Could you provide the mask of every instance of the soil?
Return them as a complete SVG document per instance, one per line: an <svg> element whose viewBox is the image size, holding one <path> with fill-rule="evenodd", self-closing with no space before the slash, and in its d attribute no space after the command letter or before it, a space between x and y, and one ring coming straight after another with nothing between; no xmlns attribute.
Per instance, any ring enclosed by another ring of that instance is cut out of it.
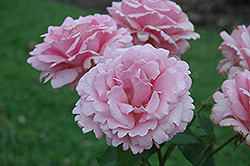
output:
<svg viewBox="0 0 250 166"><path fill-rule="evenodd" d="M230 30L234 29L238 25L245 24L247 27L250 23L250 0L175 0L176 3L180 5L183 11L188 14L190 21L194 23L195 26L207 26L215 28L219 30L225 29L226 30ZM58 1L62 1L79 7L83 9L96 10L106 14L106 7L111 6L112 1L120 1L118 0L56 0Z"/></svg>

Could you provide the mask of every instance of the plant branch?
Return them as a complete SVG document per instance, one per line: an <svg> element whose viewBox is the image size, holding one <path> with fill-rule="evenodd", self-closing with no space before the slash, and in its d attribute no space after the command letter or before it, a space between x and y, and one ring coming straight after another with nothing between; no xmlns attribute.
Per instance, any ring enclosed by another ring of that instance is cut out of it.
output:
<svg viewBox="0 0 250 166"><path fill-rule="evenodd" d="M215 154L228 144L235 139L241 135L238 133L234 135L233 135L230 137L220 145L216 148L215 148L211 154L211 156Z"/></svg>
<svg viewBox="0 0 250 166"><path fill-rule="evenodd" d="M173 150L175 148L176 144L170 144L162 159L163 166L164 166L165 163L168 158Z"/></svg>
<svg viewBox="0 0 250 166"><path fill-rule="evenodd" d="M159 161L159 166L164 166L164 163L162 161L162 156L161 149L158 149L157 152L158 157Z"/></svg>
<svg viewBox="0 0 250 166"><path fill-rule="evenodd" d="M143 164L143 166L145 166L147 163L148 166L152 166L149 162L145 157L142 158Z"/></svg>

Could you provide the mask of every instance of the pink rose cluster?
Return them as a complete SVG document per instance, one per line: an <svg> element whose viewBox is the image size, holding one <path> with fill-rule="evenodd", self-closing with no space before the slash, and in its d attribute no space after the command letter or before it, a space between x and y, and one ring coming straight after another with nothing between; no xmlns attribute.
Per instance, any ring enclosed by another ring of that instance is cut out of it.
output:
<svg viewBox="0 0 250 166"><path fill-rule="evenodd" d="M224 41L222 43L219 48L222 52L222 55L226 58L222 60L218 63L217 69L219 73L219 74L224 75L222 74L227 74L230 79L237 71L242 71L245 69L250 69L250 26L246 27L245 25L240 25L242 26L238 26L238 29L233 30L232 34L230 35L224 31L221 32L220 35Z"/></svg>
<svg viewBox="0 0 250 166"><path fill-rule="evenodd" d="M246 142L247 146L250 146L250 135L249 137L250 129L250 91L249 87L250 83L250 71L249 73L250 65L250 25L246 28L243 24L233 31L231 35L227 34L225 31L221 32L221 36L224 40L218 49L222 50L222 53L225 58L219 62L217 68L220 74L227 74L228 79L223 82L222 87L222 92L216 92L213 96L213 98L216 103L213 107L211 112L210 117L213 123L222 127L227 126L233 126L234 130L241 134L242 136L246 138Z"/></svg>
<svg viewBox="0 0 250 166"><path fill-rule="evenodd" d="M195 33L193 24L189 21L187 15L182 11L181 7L172 1L166 0L124 0L121 2L113 2L111 7L107 8L108 11L120 26L123 27L129 28L132 35L134 44L142 44L149 43L158 48L164 48L170 50L170 54L178 57L190 48L189 44L185 39L196 39L200 38L199 34Z"/></svg>
<svg viewBox="0 0 250 166"><path fill-rule="evenodd" d="M213 98L216 103L214 106L210 115L210 117L213 123L222 126L220 127L229 126L233 126L234 130L241 134L244 137L246 137L246 143L249 148L250 146L250 134L249 136L250 130L250 89L249 84L250 86L250 71L246 70L242 72L237 72L234 79L229 79L225 81L222 85L222 93L220 92L216 92L213 96Z"/></svg>
<svg viewBox="0 0 250 166"><path fill-rule="evenodd" d="M189 89L191 85L189 66L186 62L172 58L168 58L169 51L162 49L157 49L150 45L143 46L135 46L128 49L119 49L113 50L109 48L104 53L104 59L100 62L81 78L76 89L81 97L72 113L77 114L75 118L84 133L94 130L96 137L99 138L106 136L107 144L117 146L122 143L124 151L131 147L133 154L140 153L145 149L150 149L154 143L160 144L169 140L177 133L184 131L187 125L193 118L193 100L190 96Z"/></svg>
<svg viewBox="0 0 250 166"><path fill-rule="evenodd" d="M81 77L92 65L98 61L98 57L102 55L107 45L112 48L131 46L132 37L126 28L118 29L114 20L108 15L97 14L84 17L80 16L78 20L74 20L70 17L67 17L61 26L49 26L47 34L43 35L44 39L44 43L38 44L34 50L29 54L33 56L29 58L28 61L35 69L42 71L40 77L40 82L45 77L45 83L51 79L51 84L53 88L61 87L67 84L71 85L72 90Z"/></svg>
<svg viewBox="0 0 250 166"><path fill-rule="evenodd" d="M184 131L188 123L192 120L194 106L189 91L191 84L190 72L188 64L180 59L180 55L184 53L190 46L186 39L199 39L199 34L194 32L194 28L187 16L176 3L166 0L124 0L120 2L115 2L108 10L111 16L98 14L86 16L75 20L68 16L61 26L49 26L47 34L43 35L44 42L36 45L35 49L30 52L31 57L26 61L41 72L40 81L48 82L50 79L53 89L69 84L72 91L75 87L80 97L73 111L75 118L84 133L93 130L97 138L105 137L109 145L117 146L123 144L123 150L131 149L134 154L140 153L145 149L150 149L154 143L157 145L170 140L176 134Z"/></svg>

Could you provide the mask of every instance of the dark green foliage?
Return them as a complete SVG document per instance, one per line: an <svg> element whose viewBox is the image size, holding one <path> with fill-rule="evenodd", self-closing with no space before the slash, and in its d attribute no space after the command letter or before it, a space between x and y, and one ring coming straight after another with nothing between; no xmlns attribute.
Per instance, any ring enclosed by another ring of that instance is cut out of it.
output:
<svg viewBox="0 0 250 166"><path fill-rule="evenodd" d="M213 139L214 135L213 136L214 132L214 126L210 119L209 119L204 116L205 115L199 114L197 112L196 117L198 121L201 125L207 134L211 141Z"/></svg>
<svg viewBox="0 0 250 166"><path fill-rule="evenodd" d="M138 166L141 160L142 156L142 154L136 154L135 156L129 148L127 151L123 151L122 145L121 145L116 148L114 147L108 147L106 151L103 154L103 155L97 158L98 162L100 165L101 166Z"/></svg>
<svg viewBox="0 0 250 166"><path fill-rule="evenodd" d="M200 142L199 140L193 132L189 129L185 130L183 133L179 133L172 138L169 142L173 143L174 144L181 145L196 144Z"/></svg>
<svg viewBox="0 0 250 166"><path fill-rule="evenodd" d="M97 160L100 166L116 166L117 154L117 149L113 147L108 147L106 150L101 156L97 157Z"/></svg>

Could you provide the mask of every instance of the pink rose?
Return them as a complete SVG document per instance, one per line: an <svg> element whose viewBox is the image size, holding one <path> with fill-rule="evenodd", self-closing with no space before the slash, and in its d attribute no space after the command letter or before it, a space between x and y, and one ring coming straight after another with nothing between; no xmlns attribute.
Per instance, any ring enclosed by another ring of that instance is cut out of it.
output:
<svg viewBox="0 0 250 166"><path fill-rule="evenodd" d="M187 63L173 57L168 59L169 51L162 49L156 49L148 44L144 46L134 46L130 48L114 49L107 48L101 61L81 78L76 88L77 92L81 97L73 110L73 114L78 114L75 118L84 133L94 130L96 137L100 139L105 136L108 144L116 147L123 142L123 150L130 148L134 154L140 153L145 149L150 149L153 143L160 144L169 140L177 133L184 131L187 125L193 118L193 100L190 96L189 89L191 85L191 81L189 67Z"/></svg>
<svg viewBox="0 0 250 166"><path fill-rule="evenodd" d="M190 46L186 39L192 39L196 40L200 37L199 34L195 33L193 24L189 21L187 16L181 9L179 5L174 2L166 0L124 0L121 2L113 2L111 7L107 8L108 11L120 26L123 27L129 28L133 37L134 44L142 44L149 43L158 48L164 48L171 51L170 52L171 55L178 55L178 57L191 47Z"/></svg>
<svg viewBox="0 0 250 166"><path fill-rule="evenodd" d="M45 83L51 79L51 84L53 88L61 87L67 84L70 84L72 90L82 75L92 66L93 66L98 56L102 55L104 50L107 45L112 48L123 47L132 45L132 38L128 31L124 28L118 29L114 20L110 16L106 15L95 14L84 17L80 16L78 20L74 20L70 17L67 17L61 26L49 26L47 34L41 35L44 37L44 43L38 44L34 50L30 53L31 57L26 61L29 63L36 69L42 72L40 76L40 82L45 77ZM94 61L90 59L96 59Z"/></svg>
<svg viewBox="0 0 250 166"><path fill-rule="evenodd" d="M237 72L237 73L233 79L226 80L222 85L222 93L218 91L213 96L213 98L216 103L213 107L211 112L210 117L213 123L222 127L227 126L233 126L234 130L241 134L244 137L246 137L246 142L247 146L250 146L250 134L249 136L250 128L250 87L249 89L250 81L250 72L246 70L242 72Z"/></svg>
<svg viewBox="0 0 250 166"><path fill-rule="evenodd" d="M238 71L242 71L245 69L250 69L249 66L250 56L249 52L250 46L250 26L247 27L247 28L243 25L237 27L239 28L234 30L230 36L227 32L223 31L220 34L220 35L224 41L222 43L218 49L222 50L222 55L226 58L222 60L218 63L217 69L219 74L224 75L222 74L227 74L230 78Z"/></svg>

